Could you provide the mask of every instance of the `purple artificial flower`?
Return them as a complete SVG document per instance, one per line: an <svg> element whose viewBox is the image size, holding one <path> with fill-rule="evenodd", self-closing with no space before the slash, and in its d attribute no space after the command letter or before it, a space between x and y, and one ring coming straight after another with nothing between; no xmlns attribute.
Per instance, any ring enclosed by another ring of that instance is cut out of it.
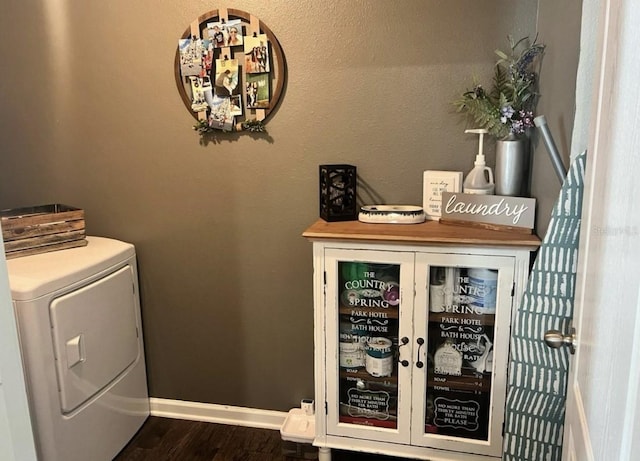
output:
<svg viewBox="0 0 640 461"><path fill-rule="evenodd" d="M500 116L501 123L506 124L512 117L514 115L515 111L511 105L507 105L509 106L503 106L500 110L501 118Z"/></svg>
<svg viewBox="0 0 640 461"><path fill-rule="evenodd" d="M533 122L533 112L531 111L527 111L521 110L519 113L520 119L522 122L524 127L531 127L534 125Z"/></svg>
<svg viewBox="0 0 640 461"><path fill-rule="evenodd" d="M519 120L513 120L510 130L512 134L520 134L524 133L525 129L524 125L523 127L523 122Z"/></svg>

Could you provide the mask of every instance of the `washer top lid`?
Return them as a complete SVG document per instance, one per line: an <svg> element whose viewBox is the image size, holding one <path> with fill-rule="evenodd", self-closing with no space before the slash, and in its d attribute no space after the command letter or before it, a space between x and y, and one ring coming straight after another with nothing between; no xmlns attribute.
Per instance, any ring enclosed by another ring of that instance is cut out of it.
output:
<svg viewBox="0 0 640 461"><path fill-rule="evenodd" d="M135 247L131 244L108 238L88 236L86 246L21 257L7 260L7 267L13 300L32 300L73 284L122 262L135 255Z"/></svg>

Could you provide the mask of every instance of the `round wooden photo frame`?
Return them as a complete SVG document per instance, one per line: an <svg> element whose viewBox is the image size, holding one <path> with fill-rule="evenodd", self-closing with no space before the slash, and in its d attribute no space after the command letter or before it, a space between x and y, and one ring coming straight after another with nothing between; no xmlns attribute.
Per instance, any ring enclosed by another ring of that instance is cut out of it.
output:
<svg viewBox="0 0 640 461"><path fill-rule="evenodd" d="M210 11L198 17L182 35L181 40L192 38L202 38L207 30L207 23L227 23L231 21L240 20L246 36L253 37L263 34L267 36L269 51L269 67L268 71L269 89L269 102L258 107L249 106L245 92L242 90L242 115L235 117L235 131L241 131L251 124L264 125L277 108L283 95L286 76L286 64L282 49L277 39L273 33L261 20L246 12L235 9L220 9ZM179 46L176 50L174 70L176 83L180 95L186 108L199 123L206 122L208 115L206 109L198 111L192 109L192 95L190 78L182 75L180 51ZM247 74L244 62L244 47L232 46L214 48L213 63L217 59L238 59L241 76L239 84L244 85L247 80Z"/></svg>

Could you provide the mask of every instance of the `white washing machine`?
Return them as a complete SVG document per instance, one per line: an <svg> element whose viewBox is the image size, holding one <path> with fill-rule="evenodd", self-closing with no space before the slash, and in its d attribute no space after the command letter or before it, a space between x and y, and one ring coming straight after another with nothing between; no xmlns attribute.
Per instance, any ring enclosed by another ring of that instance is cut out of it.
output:
<svg viewBox="0 0 640 461"><path fill-rule="evenodd" d="M87 236L87 246L7 260L10 284L17 323L38 457L40 461L111 461L134 435L149 415L149 407L141 323L135 246L117 240Z"/></svg>

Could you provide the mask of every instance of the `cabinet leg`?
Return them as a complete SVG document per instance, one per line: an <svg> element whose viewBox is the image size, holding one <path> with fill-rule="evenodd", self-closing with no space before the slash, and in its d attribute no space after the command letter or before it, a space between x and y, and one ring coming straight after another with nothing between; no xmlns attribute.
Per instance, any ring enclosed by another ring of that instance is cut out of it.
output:
<svg viewBox="0 0 640 461"><path fill-rule="evenodd" d="M326 447L321 447L320 446L319 451L318 461L331 461L331 449Z"/></svg>

